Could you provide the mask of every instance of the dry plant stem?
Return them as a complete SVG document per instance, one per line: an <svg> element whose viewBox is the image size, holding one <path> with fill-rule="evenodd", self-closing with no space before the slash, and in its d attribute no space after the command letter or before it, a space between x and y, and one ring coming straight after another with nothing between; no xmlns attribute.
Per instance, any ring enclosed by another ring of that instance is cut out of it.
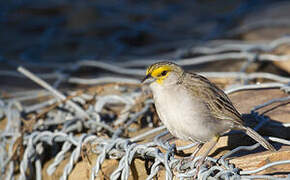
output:
<svg viewBox="0 0 290 180"><path fill-rule="evenodd" d="M64 95L60 92L55 89L46 82L41 79L23 67L18 67L18 71L22 73L29 78L35 82L49 91L53 93L53 95L61 100L66 100L66 96ZM90 119L89 115L79 106L77 104L70 100L68 100L67 103L69 105L75 109L79 116L80 116L86 119ZM98 123L98 125L102 127L111 132L114 132L114 129L107 125L102 123Z"/></svg>
<svg viewBox="0 0 290 180"><path fill-rule="evenodd" d="M52 92L55 97L61 100L65 100L66 98L67 97L60 92L55 89L46 82L42 80L29 71L23 67L19 67L18 70L20 72L38 84L49 91ZM68 101L67 103L74 108L75 108L78 113L82 116L86 118L90 118L89 117L86 112L81 109L78 105L71 101Z"/></svg>
<svg viewBox="0 0 290 180"><path fill-rule="evenodd" d="M46 108L41 112L34 117L32 118L35 120L40 118L46 114L50 111L52 110L61 104L66 102L72 99L73 98L78 96L82 94L83 92L84 91L79 91L74 95L72 95L66 98L65 100L59 101L53 104Z"/></svg>

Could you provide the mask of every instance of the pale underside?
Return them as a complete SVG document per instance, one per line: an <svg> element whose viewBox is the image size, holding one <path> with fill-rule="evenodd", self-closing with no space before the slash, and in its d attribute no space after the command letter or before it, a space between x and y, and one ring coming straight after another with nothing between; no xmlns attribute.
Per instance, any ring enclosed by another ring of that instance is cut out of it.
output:
<svg viewBox="0 0 290 180"><path fill-rule="evenodd" d="M229 131L233 127L233 123L229 121L222 121L212 116L208 107L202 100L202 99L192 96L184 86L175 83L162 85L155 82L150 85L151 90L153 91L153 95L156 108L158 114L160 119L164 124L173 136L185 140L204 142L206 142L213 138L214 136L223 134Z"/></svg>

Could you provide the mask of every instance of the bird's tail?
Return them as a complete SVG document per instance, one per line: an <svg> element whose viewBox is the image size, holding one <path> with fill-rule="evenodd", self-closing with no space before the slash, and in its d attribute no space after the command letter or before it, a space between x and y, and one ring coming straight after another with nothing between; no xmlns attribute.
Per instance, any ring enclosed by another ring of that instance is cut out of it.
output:
<svg viewBox="0 0 290 180"><path fill-rule="evenodd" d="M276 151L276 149L266 140L260 135L255 131L252 129L248 127L243 127L243 129L242 130L249 136L253 139L258 142L265 148L271 151Z"/></svg>

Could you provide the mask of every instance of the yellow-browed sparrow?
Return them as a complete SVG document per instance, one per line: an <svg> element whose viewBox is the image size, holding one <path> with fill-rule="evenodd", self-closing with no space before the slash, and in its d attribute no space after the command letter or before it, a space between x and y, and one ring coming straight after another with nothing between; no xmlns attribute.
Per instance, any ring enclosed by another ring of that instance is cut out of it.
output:
<svg viewBox="0 0 290 180"><path fill-rule="evenodd" d="M198 168L203 162L211 150L216 144L220 136L228 132L233 129L243 131L248 135L259 143L268 150L275 151L275 148L256 132L252 129L243 125L243 120L240 114L236 109L226 94L214 84L204 77L200 75L186 72L178 65L170 62L158 62L148 67L143 83L149 84L149 86L153 93L153 97L158 116L173 136L184 140L195 141L200 143L198 150L205 142L212 141L212 144L205 154L201 158Z"/></svg>

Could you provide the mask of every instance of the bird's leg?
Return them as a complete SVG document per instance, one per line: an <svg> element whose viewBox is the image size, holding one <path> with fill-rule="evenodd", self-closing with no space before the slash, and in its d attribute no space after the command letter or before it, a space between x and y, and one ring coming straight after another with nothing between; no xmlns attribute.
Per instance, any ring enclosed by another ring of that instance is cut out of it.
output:
<svg viewBox="0 0 290 180"><path fill-rule="evenodd" d="M190 158L191 161L193 161L196 155L200 150L204 144L205 143L199 143L197 147L191 155Z"/></svg>
<svg viewBox="0 0 290 180"><path fill-rule="evenodd" d="M201 166L205 160L205 159L208 155L210 152L214 147L217 143L220 137L221 136L217 135L212 139L210 147L208 149L203 155L199 161L196 168L196 173L194 177L194 179L197 179L197 176Z"/></svg>
<svg viewBox="0 0 290 180"><path fill-rule="evenodd" d="M193 161L196 155L204 144L203 143L199 143L197 146L197 147L194 151L190 156L191 157L186 157L181 160L181 164L183 164L190 161Z"/></svg>

